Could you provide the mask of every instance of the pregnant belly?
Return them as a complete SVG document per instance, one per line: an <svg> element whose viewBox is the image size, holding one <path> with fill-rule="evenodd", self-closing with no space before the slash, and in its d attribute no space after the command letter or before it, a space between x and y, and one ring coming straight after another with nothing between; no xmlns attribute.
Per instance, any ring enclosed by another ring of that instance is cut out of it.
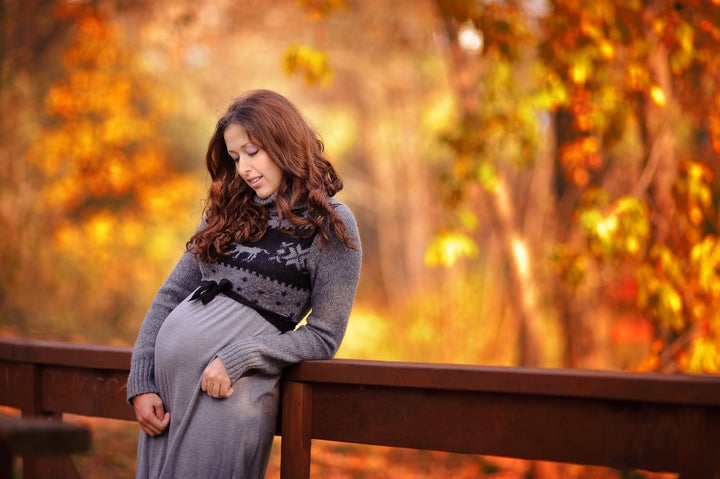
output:
<svg viewBox="0 0 720 479"><path fill-rule="evenodd" d="M231 299L221 295L204 306L200 301L185 301L179 304L168 316L159 330L156 345L156 363L159 367L163 361L179 362L192 362L200 360L206 363L215 355L218 350L226 345L232 340L234 335L235 323L240 315L239 304Z"/></svg>
<svg viewBox="0 0 720 479"><path fill-rule="evenodd" d="M252 309L222 295L219 295L205 306L199 301L184 301L175 308L166 319L158 333L155 352L156 376L169 375L188 375L187 380L198 381L201 373L208 364L222 348L235 341L260 334L279 334L278 330ZM169 377L168 380L180 379Z"/></svg>

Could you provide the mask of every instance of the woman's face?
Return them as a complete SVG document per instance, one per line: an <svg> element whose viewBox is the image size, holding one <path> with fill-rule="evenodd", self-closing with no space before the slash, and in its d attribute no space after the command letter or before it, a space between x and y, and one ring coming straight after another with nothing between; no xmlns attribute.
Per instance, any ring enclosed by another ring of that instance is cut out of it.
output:
<svg viewBox="0 0 720 479"><path fill-rule="evenodd" d="M283 172L268 156L264 150L250 141L244 128L236 124L230 124L224 131L224 138L230 157L235 161L237 173L256 193L259 198L267 198L276 193L283 179Z"/></svg>

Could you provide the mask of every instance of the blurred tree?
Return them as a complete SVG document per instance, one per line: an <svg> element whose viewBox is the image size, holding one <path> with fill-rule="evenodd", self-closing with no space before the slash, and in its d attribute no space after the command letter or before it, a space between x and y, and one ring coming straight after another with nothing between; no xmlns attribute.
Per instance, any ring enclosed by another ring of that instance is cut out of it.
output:
<svg viewBox="0 0 720 479"><path fill-rule="evenodd" d="M435 140L439 122L446 113L443 70L434 51L428 49L429 32L433 31L435 18L429 2L396 1L392 10L377 2L360 2L350 5L344 1L298 1L314 22L312 37L304 42L294 42L287 48L283 58L286 71L302 78L303 82L326 87L316 96L327 98L333 104L342 104L350 113L357 136L339 165L350 186L342 193L357 213L362 224L365 247L374 253L364 264L365 275L374 279L376 301L386 305L397 304L436 286L436 282L425 272L424 255L438 218L442 216L433 191L432 170L427 167L442 162L449 153ZM430 121L433 110L442 118ZM332 92L327 82L330 77L328 69L332 72ZM327 133L331 133L339 125L328 125Z"/></svg>
<svg viewBox="0 0 720 479"><path fill-rule="evenodd" d="M584 197L578 224L588 240L586 253L597 259L597 272L616 285L629 270L636 273L639 312L654 323L657 340L650 358L642 368L718 372L717 362L720 328L711 307L715 277L698 268L699 263L712 264L717 230L717 185L714 180L720 148L710 140L715 134L713 119L719 95L716 55L709 53L717 48L720 5L714 2L612 2L582 7L572 2L555 1L548 17L544 59L564 81L569 100L557 112L570 128L558 132L559 158L565 174L564 188L576 188ZM597 185L608 192L598 203ZM617 170L621 169L625 176L618 185Z"/></svg>
<svg viewBox="0 0 720 479"><path fill-rule="evenodd" d="M49 2L42 15L29 8L43 2L2 2L5 46L23 40L65 49L68 38L52 31L67 17L61 32L75 31L75 12L88 7L97 24L77 22L84 41L72 44L64 57L66 76L37 98L53 117L40 131L35 121L22 125L24 138L37 138L32 170L8 159L24 155L20 147L1 160L15 171L1 192L15 202L0 208L6 235L37 246L18 255L5 248L3 318L27 309L34 281L67 303L79 301L81 289L112 291L112 299L136 306L115 281L137 269L130 258L144 258L174 235L159 225L188 222L167 216L171 210L158 192L169 167L159 135L169 111L167 90L181 91L192 131L178 118L172 138L174 151L194 149L181 164L193 165L205 138L198 132L237 91L263 85L293 95L318 123L349 185L342 197L357 211L368 252L364 273L388 305L407 300L409 309L393 317L393 325L407 332L407 342L424 343L417 356L450 359L460 349L479 349L510 334L519 336L519 353L512 363L600 367L611 366L607 348L615 312L632 298L635 318L655 325L656 353L642 368L710 370L717 346L712 269L717 222L717 165L720 131L716 46L720 38L717 2L605 2L599 5L560 0L544 2L399 1L390 9L378 2L285 0L270 7L263 1L234 2L157 1L138 12L135 1ZM81 249L100 270L116 274L106 286L86 278L70 284L26 266L62 255L65 274L78 272ZM28 47L3 48L3 80L2 106L12 108L7 92L37 91L20 58ZM132 58L118 35L100 13L121 21L134 43ZM553 360L547 340L555 329L562 330L564 355ZM119 252L117 265L94 249L74 246L88 240ZM30 210L46 218L30 237L21 230ZM39 24L35 32L20 32L13 15ZM271 68L301 79L296 90ZM106 314L99 299L82 314ZM155 85L137 67L138 61L153 72ZM468 352L462 360L482 361L480 352ZM137 228L151 241L141 246ZM50 312L34 304L33 316ZM171 189L186 199L184 186ZM452 268L427 270L426 265Z"/></svg>
<svg viewBox="0 0 720 479"><path fill-rule="evenodd" d="M714 190L710 183L717 156L701 146L704 138L715 138L718 86L716 56L709 53L717 47L719 6L713 2L672 3L663 1L586 4L562 0L550 2L540 24L525 16L519 3L435 1L444 25L458 104L462 113L456 134L449 139L457 155L447 176L451 203L456 209L481 202L503 246L511 287L516 294L521 348L520 363L537 364L538 297L548 299L555 305L564 330L564 366L607 367L603 310L611 316L613 305L602 299L611 290L604 284L618 285L629 272L638 274L638 311L653 321L666 364L655 360L657 368L713 370L719 332L705 300L714 277L705 273L701 282L691 279L701 274L692 264L712 260L716 220ZM546 272L522 267L524 258L547 258L547 235L552 236L560 283L540 280ZM525 173L510 167L523 159L535 159L531 176L541 188L509 193ZM536 149L542 110L554 112L549 124L555 137L544 151ZM528 216L544 215L546 228L531 228L533 222L522 222L522 207ZM709 170L693 161L678 163L679 154L695 160L703 150ZM523 65L532 65L541 76L522 76ZM517 80L530 87L527 94L517 90ZM713 102L697 102L698 91ZM551 221L575 216L580 222ZM502 67L513 69L513 75L502 76ZM556 153L557 170L547 159ZM677 202L690 206L679 212ZM669 267L679 274L666 276ZM696 358L701 349L707 360ZM537 59L527 52L539 51Z"/></svg>
<svg viewBox="0 0 720 479"><path fill-rule="evenodd" d="M540 307L538 300L540 281L535 265L535 258L539 251L531 246L537 238L532 238L523 230L522 209L517 207L516 179L536 155L541 133L537 119L538 96L529 86L527 66L532 58L523 57L522 51L532 51L534 38L528 28L529 23L521 8L511 2L501 4L436 0L437 9L441 18L457 103L460 112L457 128L447 138L456 155L452 166L445 175L446 205L456 211L470 206L472 215L484 214L496 237L505 262L511 307L517 320L518 350L518 363L527 366L540 366ZM545 202L539 197L522 198L530 208L541 208ZM542 195L543 188L533 188L532 194Z"/></svg>
<svg viewBox="0 0 720 479"><path fill-rule="evenodd" d="M51 0L44 1L0 0L0 109L3 113L0 117L0 236L3 240L0 254L0 325L9 321L25 321L27 313L21 304L12 299L16 294L39 280L27 268L34 260L32 252L37 250L42 237L34 209L34 193L42 186L36 174L23 158L32 136L36 130L41 111L42 97L36 93L47 87L49 75L43 75L39 72L53 72L58 68L52 59L60 51L71 26L70 22L56 21L54 14L57 1Z"/></svg>
<svg viewBox="0 0 720 479"><path fill-rule="evenodd" d="M554 191L549 203L559 217L578 217L579 224L559 222L554 230L560 277L570 281L558 289L544 288L541 298L557 297L558 312L564 326L565 348L564 364L571 366L603 366L601 311L613 306L597 302L608 290L602 283L618 284L629 271L638 273L638 311L656 324L662 360L652 362L655 368L715 371L718 336L717 322L703 300L714 276L703 275L704 282L694 281L693 261L712 261L716 225L710 171L693 162L677 163L678 152L693 159L702 150L703 137L713 138L713 110L697 100L697 92L717 99L716 58L708 52L717 46L718 5L711 2L674 3L666 2L606 2L599 4L551 1L542 22L539 69L542 73L539 103L518 95L514 108L521 112L523 106L554 111L557 160ZM517 4L437 1L452 46L450 58L457 71L456 91L463 114L459 136L453 140L458 154L453 171L454 196L464 204L473 190L490 193L483 201L505 246L505 256L518 265L518 237L527 245L546 245L531 231L518 229L521 223L514 209L503 206L503 193L509 184L507 168L490 168L498 150L494 150L482 99L498 103L490 93L493 73L503 61L521 64L523 50L534 46L523 42L529 35ZM469 24L485 39L485 56L493 66L462 48L462 30ZM531 124L519 130L509 114L495 120L518 139L532 130ZM541 285L537 280L524 282L518 271L514 283L521 299ZM539 198L521 195L510 205L525 204L530 212ZM520 311L521 325L540 311L530 306ZM716 153L703 159L710 165L717 161ZM492 171L490 190L486 186L487 172ZM706 360L698 360L696 352L702 350ZM678 211L678 201L691 207ZM536 163L535 170L551 165ZM587 248L577 241L585 237ZM545 252L535 249L536 258Z"/></svg>
<svg viewBox="0 0 720 479"><path fill-rule="evenodd" d="M44 237L28 266L41 282L40 290L47 301L30 308L34 321L41 321L47 331L62 335L72 331L86 331L96 339L121 340L135 331L159 278L155 269L176 259L181 249L167 246L181 246L193 227L178 210L190 212L201 196L199 183L193 175L175 173L168 167L162 142L158 134L160 122L167 113L169 99L163 96L136 67L123 47L117 29L93 9L70 4L60 15L68 15L76 24L76 37L62 56L66 76L51 86L44 101L49 122L41 130L29 153L30 162L40 171L42 190L34 211L43 217ZM13 291L12 300L21 304L39 290ZM33 328L32 320L15 326Z"/></svg>

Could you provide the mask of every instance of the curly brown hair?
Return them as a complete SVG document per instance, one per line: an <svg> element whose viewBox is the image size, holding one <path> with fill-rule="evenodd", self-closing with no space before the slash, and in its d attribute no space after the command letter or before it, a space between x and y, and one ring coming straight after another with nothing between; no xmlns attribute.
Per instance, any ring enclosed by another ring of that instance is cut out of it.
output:
<svg viewBox="0 0 720 479"><path fill-rule="evenodd" d="M265 234L269 209L255 201L255 192L237 173L235 163L228 153L224 137L225 128L234 123L245 129L249 139L265 151L268 156L283 172L283 179L275 196L275 205L281 222L285 219L296 227L285 232L294 236L309 236L317 234L321 248L329 243L331 234L337 236L347 247L356 248L353 238L349 237L344 224L328 200L343 188L343 182L325 155L323 142L292 103L280 94L267 90L253 90L236 99L220 119L210 140L206 155L206 165L212 180L204 210L205 224L188 240L187 249L202 261L212 262L229 253L231 242L257 241ZM308 210L308 215L297 215L292 208L305 205Z"/></svg>

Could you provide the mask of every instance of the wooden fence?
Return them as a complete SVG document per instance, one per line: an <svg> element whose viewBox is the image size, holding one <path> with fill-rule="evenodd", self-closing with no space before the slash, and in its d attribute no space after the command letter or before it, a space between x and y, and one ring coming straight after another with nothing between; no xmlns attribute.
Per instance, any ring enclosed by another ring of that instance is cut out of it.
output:
<svg viewBox="0 0 720 479"><path fill-rule="evenodd" d="M312 439L316 439L606 466L621 469L635 468L653 471L679 472L682 479L716 479L720 470L720 378L712 376L670 375L572 370L469 366L342 360L306 362L289 369L283 378L281 433L281 478L288 479L310 478ZM0 404L20 409L23 416L62 417L62 413L131 420L134 415L125 400L125 382L129 367L130 349L66 344L4 338L0 343ZM70 460L56 461L25 461L26 477L78 477Z"/></svg>

